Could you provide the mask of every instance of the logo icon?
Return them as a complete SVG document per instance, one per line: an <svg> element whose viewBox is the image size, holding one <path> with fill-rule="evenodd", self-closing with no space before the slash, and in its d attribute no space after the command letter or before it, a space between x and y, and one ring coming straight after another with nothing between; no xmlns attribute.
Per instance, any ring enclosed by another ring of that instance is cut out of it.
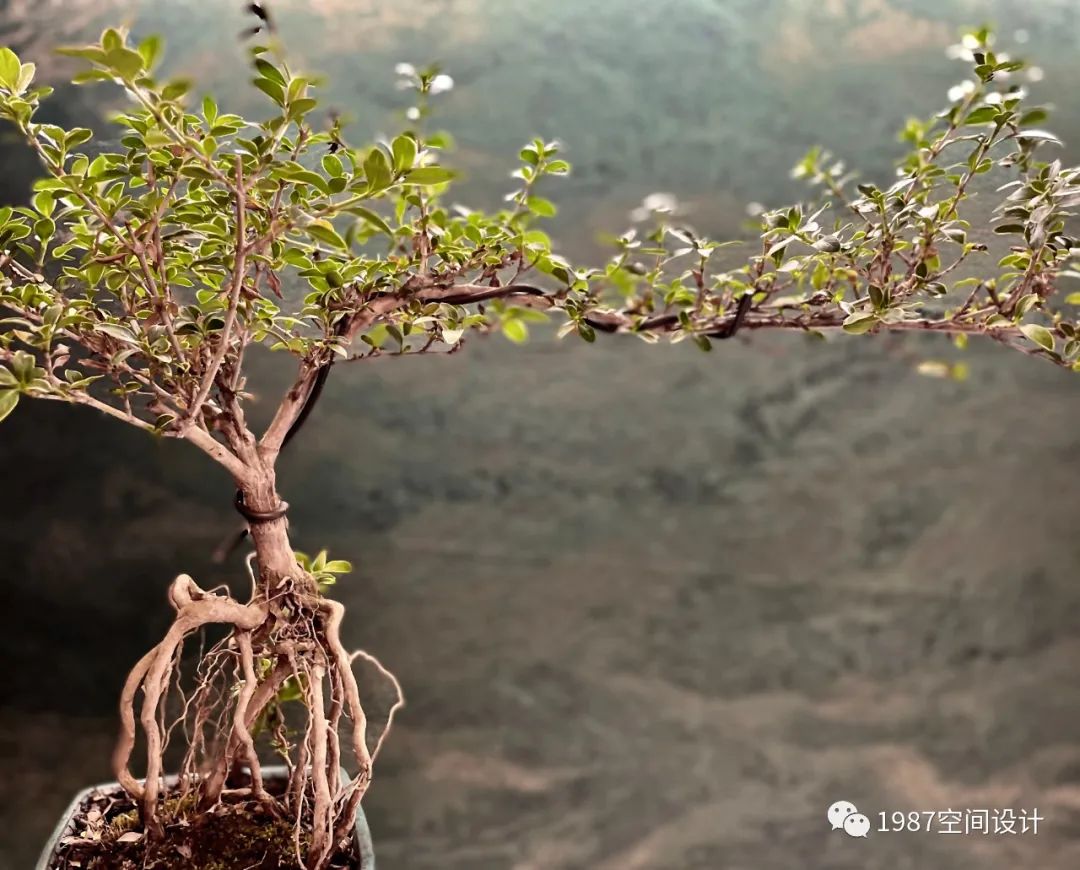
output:
<svg viewBox="0 0 1080 870"><path fill-rule="evenodd" d="M871 824L869 819L866 815L859 813L855 805L849 801L837 801L830 806L827 813L828 820L833 830L841 829L851 837L860 838L867 838Z"/></svg>

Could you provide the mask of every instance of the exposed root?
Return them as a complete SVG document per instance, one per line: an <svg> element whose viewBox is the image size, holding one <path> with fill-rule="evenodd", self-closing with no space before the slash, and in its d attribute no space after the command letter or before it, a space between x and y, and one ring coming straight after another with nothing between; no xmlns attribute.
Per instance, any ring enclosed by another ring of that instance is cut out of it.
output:
<svg viewBox="0 0 1080 870"><path fill-rule="evenodd" d="M321 866L332 845L330 841L334 827L332 820L332 805L333 797L330 788L327 770L328 729L325 714L322 686L326 668L320 663L314 666L311 679L308 684L308 706L311 719L311 751L312 755L311 772L314 796L313 801L313 833L310 863L317 867Z"/></svg>
<svg viewBox="0 0 1080 870"><path fill-rule="evenodd" d="M294 843L298 860L311 870L323 870L348 835L359 805L371 781L372 764L403 702L400 684L376 658L365 652L347 653L339 636L344 607L311 591L311 583L279 583L280 592L272 599L255 597L251 604L242 604L225 595L204 591L187 575L178 576L168 592L177 616L162 641L138 661L126 680L120 701L121 729L112 764L119 783L139 802L146 831L152 840L163 832L159 806L163 783L163 750L168 737L180 723L188 746L177 789L180 794L197 796L198 806L207 810L225 797L251 796L280 816L287 813L294 819ZM372 751L367 744L367 720L352 665L357 656L374 665L398 694ZM290 768L290 781L285 795L276 799L265 790L254 730L270 721L276 724L267 729ZM195 685L188 694L180 689L179 661L186 638L212 624L224 625L230 634L205 653L195 673ZM278 693L291 677L301 690L306 719L302 739L292 742L278 707ZM136 737L136 705L142 691L137 720L146 738L146 783L140 783L129 768ZM251 777L248 789L224 789L232 770L243 764ZM165 714L167 698L175 692L180 700L182 712L169 726ZM340 773L347 751L357 771L345 780ZM301 848L305 826L312 833L306 857Z"/></svg>
<svg viewBox="0 0 1080 870"><path fill-rule="evenodd" d="M260 764L255 749L254 743L247 720L249 706L258 685L255 673L251 636L250 632L242 632L237 635L237 643L240 649L244 680L243 686L236 704L233 720L233 737L242 745L244 757L247 761L252 781L252 792L257 799L265 802L268 798L263 783Z"/></svg>

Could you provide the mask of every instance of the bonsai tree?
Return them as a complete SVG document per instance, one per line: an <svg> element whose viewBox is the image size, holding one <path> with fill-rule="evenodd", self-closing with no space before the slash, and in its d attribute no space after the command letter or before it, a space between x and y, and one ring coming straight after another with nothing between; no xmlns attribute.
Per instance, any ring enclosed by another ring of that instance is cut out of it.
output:
<svg viewBox="0 0 1080 870"><path fill-rule="evenodd" d="M1078 324L1051 305L1076 242L1065 232L1070 209L1080 203L1080 171L1041 158L1059 140L1039 127L1046 116L1010 78L1024 65L994 52L986 30L964 37L975 77L950 93L951 105L929 120L910 120L901 135L911 148L887 183L859 182L819 149L806 156L795 171L820 189L822 203L765 211L751 252L730 268L717 266L720 247L657 207L648 230L619 235L612 258L600 268L576 267L558 254L539 224L555 212L540 185L570 172L557 143L537 140L524 146L505 206L485 213L450 204L447 195L454 173L443 164L444 139L424 131L430 97L450 84L438 70L397 70L417 94L408 127L390 141L353 145L338 118L319 110L312 78L290 68L273 42L251 48L255 87L267 96L267 116L253 121L223 111L212 97L189 101L187 83L154 77L161 44L154 37L133 45L124 30L108 29L98 43L64 51L88 63L74 81L119 84L131 103L111 120L123 130L119 150L91 155L82 150L93 133L39 122L36 113L51 89L34 85L35 67L0 49L0 113L37 153L44 171L28 206L0 208L0 419L25 397L87 406L155 436L188 441L231 474L252 545L250 597L242 601L178 575L167 592L176 617L164 638L129 672L120 701L121 731L112 764L119 782L138 804L146 849L166 839L169 824L187 812L207 812L225 799L262 806L293 824L295 858L311 870L325 867L344 846L401 693L380 736L370 735L353 667L357 656L393 680L376 658L342 645L343 607L328 592L349 563L296 552L275 473L282 449L310 414L331 371L377 357L458 352L472 336L499 330L513 342L525 341L530 324L554 317L565 333L593 342L599 332L694 343L706 352L714 341L766 328L808 334L942 333L960 343L978 335L1063 366L1080 367ZM296 375L261 427L252 423L248 365L256 349L288 354ZM973 238L965 213L981 177L1003 175L992 229L1011 242L1003 257ZM190 690L178 695L184 642L211 625L225 636L200 657ZM283 795L267 791L255 739L260 730L292 773ZM163 751L178 722L187 748L175 787L164 794ZM130 769L138 730L145 740L145 780ZM247 768L250 786L226 789L233 769ZM960 369L936 362L927 371L956 374Z"/></svg>

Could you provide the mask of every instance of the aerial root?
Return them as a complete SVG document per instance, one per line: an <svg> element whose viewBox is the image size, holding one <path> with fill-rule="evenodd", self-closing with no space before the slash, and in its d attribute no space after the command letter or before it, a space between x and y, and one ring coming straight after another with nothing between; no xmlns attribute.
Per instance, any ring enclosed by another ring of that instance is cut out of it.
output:
<svg viewBox="0 0 1080 870"><path fill-rule="evenodd" d="M174 689L179 692L188 751L181 771L180 794L196 794L199 808L208 809L226 797L259 800L279 816L287 812L295 821L293 843L298 859L310 870L325 870L337 845L347 840L360 803L371 781L372 765L404 701L399 682L375 657L363 651L348 654L339 635L345 607L337 601L307 596L290 601L286 615L270 617L268 603L241 604L226 595L205 592L187 575L179 575L170 587L169 598L177 614L163 640L139 660L126 679L120 701L121 729L112 765L120 785L139 803L149 839L154 839L164 832L159 807L163 778L163 745L176 723L166 728L165 701ZM307 719L302 738L290 747L281 717L276 718L279 751L285 756L290 774L285 794L279 798L267 793L254 739L257 723L277 701L281 687L292 677L301 691ZM391 683L397 695L372 751L367 747L367 721L353 667L357 657L370 664ZM226 625L230 634L203 656L195 674L196 686L189 695L180 690L179 660L186 638L210 624ZM147 775L144 784L135 778L129 767L136 739L136 712L146 739ZM229 773L238 762L250 770L250 788L225 790ZM312 837L305 857L302 853L302 824L309 819ZM344 766L355 767L355 776L344 781L341 772ZM222 737L216 745L208 746L205 731Z"/></svg>
<svg viewBox="0 0 1080 870"><path fill-rule="evenodd" d="M121 731L113 757L113 770L120 785L141 804L144 821L151 836L162 833L156 810L162 777L162 732L158 720L158 712L172 682L176 654L187 636L209 624L227 624L248 635L266 621L266 606L241 604L224 596L206 593L187 575L179 575L169 589L169 599L178 614L163 640L142 658L130 672L123 689L120 702ZM140 785L130 770L129 763L135 740L135 698L140 688L144 691L139 720L146 735L147 767L145 785Z"/></svg>

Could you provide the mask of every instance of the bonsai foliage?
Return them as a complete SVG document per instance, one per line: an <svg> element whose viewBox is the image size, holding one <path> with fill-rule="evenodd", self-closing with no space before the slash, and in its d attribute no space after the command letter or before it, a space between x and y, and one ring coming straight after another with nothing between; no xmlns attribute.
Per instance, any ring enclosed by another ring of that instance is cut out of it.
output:
<svg viewBox="0 0 1080 870"><path fill-rule="evenodd" d="M292 71L274 46L253 47L254 86L266 96L266 117L253 121L222 110L213 98L191 99L188 83L155 78L160 42L152 37L134 46L123 31L108 29L97 44L63 51L87 62L75 81L119 84L130 105L111 120L122 130L118 150L87 154L91 130L40 123L36 113L51 89L34 85L34 65L0 49L0 113L36 152L44 169L29 206L0 208L0 418L24 397L84 405L156 435L189 441L227 469L237 484L237 506L248 520L257 568L246 604L178 576L169 593L177 617L165 638L134 667L121 698L122 731L114 762L118 779L139 802L152 841L169 821L161 806L162 754L173 728L166 719L184 640L212 623L226 626L228 637L204 656L179 716L188 745L179 788L206 808L223 799L228 771L243 763L253 774L248 796L296 819L298 858L311 868L323 868L347 838L382 738L370 746L353 666L355 656L387 673L368 653L348 654L340 639L343 606L326 595L331 581L349 564L295 553L274 476L278 454L316 402L331 367L380 357L455 352L474 334L499 330L514 342L526 339L530 323L555 315L564 334L629 333L647 341L690 339L706 351L718 339L757 329L864 334L910 331L983 336L1065 366L1080 367L1078 324L1051 306L1075 243L1064 227L1080 199L1080 173L1041 156L1059 140L1039 127L1045 116L1010 79L1024 64L993 52L987 31L964 38L975 72L943 112L902 131L910 150L888 184L858 183L822 151L812 151L796 168L825 195L823 204L767 211L751 253L731 269L716 265L720 245L658 211L649 230L624 232L604 267L578 268L559 255L539 224L555 212L540 185L570 171L555 142L526 144L504 207L486 213L451 204L443 137L423 132L431 97L450 83L438 70L398 69L417 94L407 127L391 140L355 146L333 114L318 109L312 77ZM295 358L296 377L260 432L248 421L247 355L254 345ZM966 214L980 175L1007 174L991 226L1013 244L1001 260L979 241ZM254 736L261 728L293 771L287 796L274 798L264 790ZM147 742L145 786L129 770L138 720ZM290 731L279 705L297 698L305 723Z"/></svg>

